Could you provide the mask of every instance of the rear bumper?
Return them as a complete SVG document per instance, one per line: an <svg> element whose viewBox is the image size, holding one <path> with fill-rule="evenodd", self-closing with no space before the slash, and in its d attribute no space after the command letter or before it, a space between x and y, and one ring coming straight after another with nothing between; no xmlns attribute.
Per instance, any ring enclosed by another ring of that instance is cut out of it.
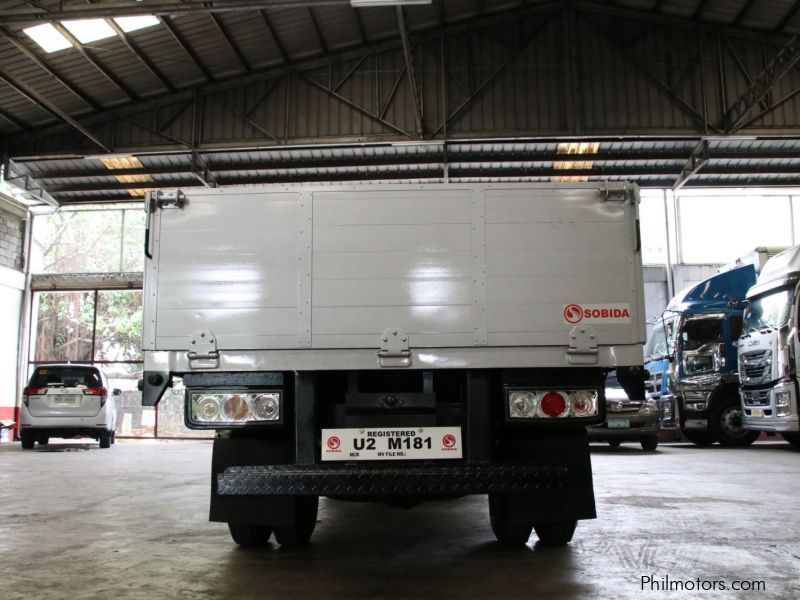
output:
<svg viewBox="0 0 800 600"><path fill-rule="evenodd" d="M566 484L567 468L537 465L480 463L478 464L395 466L327 465L286 465L229 467L217 476L217 493L222 496L269 496L292 495L335 496L383 496L485 494L489 493L538 492L562 489Z"/></svg>
<svg viewBox="0 0 800 600"><path fill-rule="evenodd" d="M101 408L97 414L89 416L74 416L42 417L31 415L24 403L20 406L20 428L23 430L27 429L46 430L68 429L79 430L114 430L113 413L105 408Z"/></svg>

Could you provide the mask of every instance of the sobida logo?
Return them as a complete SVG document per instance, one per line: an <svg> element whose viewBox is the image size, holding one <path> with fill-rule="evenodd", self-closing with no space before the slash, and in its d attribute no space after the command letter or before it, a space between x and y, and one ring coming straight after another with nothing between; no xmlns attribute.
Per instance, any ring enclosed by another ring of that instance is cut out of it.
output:
<svg viewBox="0 0 800 600"><path fill-rule="evenodd" d="M630 310L629 304L593 304L589 305L569 304L564 307L563 316L565 322L571 324L575 324L583 322L629 322L631 317Z"/></svg>

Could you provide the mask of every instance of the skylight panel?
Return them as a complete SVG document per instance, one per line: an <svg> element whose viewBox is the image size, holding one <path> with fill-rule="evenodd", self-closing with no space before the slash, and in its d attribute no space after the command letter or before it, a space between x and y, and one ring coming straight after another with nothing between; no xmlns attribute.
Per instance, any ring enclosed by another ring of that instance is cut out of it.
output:
<svg viewBox="0 0 800 600"><path fill-rule="evenodd" d="M62 24L77 38L80 43L85 44L108 38L115 37L116 34L110 25L103 19L83 19L79 20L74 20L62 21Z"/></svg>
<svg viewBox="0 0 800 600"><path fill-rule="evenodd" d="M49 53L72 47L72 45L67 38L57 31L53 25L49 23L46 23L26 28L22 31L32 39L44 50Z"/></svg>
<svg viewBox="0 0 800 600"><path fill-rule="evenodd" d="M159 19L153 15L142 15L140 16L136 16L116 17L113 19L120 28L125 32L129 32L154 26L160 23Z"/></svg>

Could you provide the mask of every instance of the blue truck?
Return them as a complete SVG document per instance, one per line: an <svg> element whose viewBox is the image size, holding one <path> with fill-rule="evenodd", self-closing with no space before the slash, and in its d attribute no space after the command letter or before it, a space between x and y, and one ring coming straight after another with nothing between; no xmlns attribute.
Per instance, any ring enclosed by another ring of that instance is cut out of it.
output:
<svg viewBox="0 0 800 600"><path fill-rule="evenodd" d="M647 388L662 408L662 429L672 419L678 422L685 438L701 447L717 442L725 446L745 446L754 442L760 433L744 429L740 402L737 351L736 343L741 333L747 290L755 284L758 272L768 257L774 254L773 249L759 248L703 281L687 288L675 295L651 330L645 349L645 367L651 373Z"/></svg>

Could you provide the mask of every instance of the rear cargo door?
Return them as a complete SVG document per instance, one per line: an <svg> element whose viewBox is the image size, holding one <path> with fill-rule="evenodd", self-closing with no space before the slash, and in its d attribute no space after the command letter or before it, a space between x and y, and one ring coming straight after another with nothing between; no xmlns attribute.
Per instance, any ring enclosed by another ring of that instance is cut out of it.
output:
<svg viewBox="0 0 800 600"><path fill-rule="evenodd" d="M145 286L149 291L145 313L145 345L151 349L188 351L189 336L196 331L212 331L220 349L286 349L310 346L310 308L305 299L310 293L310 196L295 192L246 189L186 191L184 207L166 207L154 212L152 245L158 252L147 265Z"/></svg>
<svg viewBox="0 0 800 600"><path fill-rule="evenodd" d="M478 210L477 198L470 189L428 186L408 186L404 189L379 189L316 191L313 195L313 311L312 316L313 348L373 348L380 344L380 335L387 329L400 329L408 335L414 347L470 346L476 342L474 287L480 284L473 275L480 268L482 253L473 254L473 212Z"/></svg>

